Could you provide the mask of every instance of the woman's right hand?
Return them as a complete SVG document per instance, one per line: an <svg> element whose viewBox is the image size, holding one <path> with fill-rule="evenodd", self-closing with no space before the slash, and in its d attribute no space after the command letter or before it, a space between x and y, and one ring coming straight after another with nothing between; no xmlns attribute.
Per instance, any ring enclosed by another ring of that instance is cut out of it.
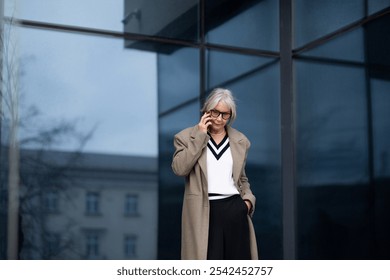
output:
<svg viewBox="0 0 390 280"><path fill-rule="evenodd" d="M202 116L200 121L198 125L199 130L205 133L209 132L208 131L208 128L211 124L211 117L209 112L205 112Z"/></svg>

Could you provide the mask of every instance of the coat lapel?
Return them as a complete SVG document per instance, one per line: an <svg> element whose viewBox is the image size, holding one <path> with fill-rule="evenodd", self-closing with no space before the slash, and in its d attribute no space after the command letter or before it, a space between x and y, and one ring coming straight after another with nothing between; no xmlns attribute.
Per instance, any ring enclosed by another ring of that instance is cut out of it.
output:
<svg viewBox="0 0 390 280"><path fill-rule="evenodd" d="M236 130L229 127L228 128L228 133L230 145L233 161L233 178L238 188L238 181L240 177L242 168L245 160L246 148L242 140L244 140Z"/></svg>
<svg viewBox="0 0 390 280"><path fill-rule="evenodd" d="M201 169L204 174L205 178L207 178L207 148L204 148L200 157L198 161L199 165ZM196 125L191 132L190 137L194 139L196 138L195 135L197 132L197 130Z"/></svg>
<svg viewBox="0 0 390 280"><path fill-rule="evenodd" d="M199 164L201 169L204 174L205 178L207 178L207 148L204 148L204 149L201 156L200 156L199 160Z"/></svg>

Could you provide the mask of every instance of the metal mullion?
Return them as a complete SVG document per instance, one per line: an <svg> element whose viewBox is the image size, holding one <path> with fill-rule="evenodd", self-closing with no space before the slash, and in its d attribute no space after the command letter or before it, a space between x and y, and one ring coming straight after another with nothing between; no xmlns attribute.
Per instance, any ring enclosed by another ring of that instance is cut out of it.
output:
<svg viewBox="0 0 390 280"><path fill-rule="evenodd" d="M368 192L368 213L369 234L370 238L369 242L370 246L369 253L370 259L375 259L378 245L376 239L375 213L376 199L376 185L374 167L374 146L373 109L373 102L371 81L370 74L372 70L369 60L368 47L368 34L367 25L363 25L364 37L364 54L366 66L365 69L365 87L366 106L367 128L367 140L368 162L368 177L369 181ZM365 16L368 17L368 0L364 0L364 4Z"/></svg>
<svg viewBox="0 0 390 280"><path fill-rule="evenodd" d="M270 51L264 50L253 49L240 47L225 45L213 44L209 43L205 43L205 46L207 49L221 51L237 53L239 53L247 55L251 55L267 57L274 58L279 58L280 55L279 52Z"/></svg>
<svg viewBox="0 0 390 280"><path fill-rule="evenodd" d="M206 67L208 63L206 61L206 57L205 36L206 38L205 29L205 1L207 0L199 0L199 30L200 34L199 39L200 40L199 57L200 61L199 66L200 67L199 72L200 75L199 80L199 104L200 108L198 109L201 109L204 98L205 100L206 92L206 73L207 75Z"/></svg>
<svg viewBox="0 0 390 280"><path fill-rule="evenodd" d="M30 20L16 19L5 18L5 22L19 26L27 28L32 28L48 30L55 31L77 33L86 35L108 37L128 40L149 42L152 43L161 43L168 44L177 45L185 47L190 47L199 48L199 43L195 42L176 39L133 33L98 29L75 26L57 24L45 22L31 21Z"/></svg>
<svg viewBox="0 0 390 280"><path fill-rule="evenodd" d="M292 6L293 4L291 0L280 0L280 59L281 113L281 149L282 179L282 213L283 235L283 259L296 259L296 176L295 129L294 107L295 103L293 88L292 33Z"/></svg>

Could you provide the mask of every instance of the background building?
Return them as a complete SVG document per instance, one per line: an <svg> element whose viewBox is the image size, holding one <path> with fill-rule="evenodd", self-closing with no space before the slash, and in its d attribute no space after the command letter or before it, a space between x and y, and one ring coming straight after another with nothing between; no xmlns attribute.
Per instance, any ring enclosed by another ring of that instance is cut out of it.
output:
<svg viewBox="0 0 390 280"><path fill-rule="evenodd" d="M22 196L20 213L19 244L19 257L25 259L157 259L157 211L158 207L157 168L157 162L155 158L121 156L84 153L54 152L41 153L35 150L22 150L21 155L21 188Z"/></svg>
<svg viewBox="0 0 390 280"><path fill-rule="evenodd" d="M45 150L78 151L94 154L151 157L158 161L158 221L153 225L158 227L157 259L178 259L180 255L180 221L184 179L174 176L170 167L173 151L172 141L175 133L198 122L202 102L213 87L228 87L236 94L238 106L238 118L234 126L246 134L252 143L247 165L247 173L258 202L254 218L261 258L266 259L389 259L390 218L389 167L390 146L387 141L390 133L390 54L390 0L315 1L311 0L255 0L245 1L223 0L135 0L66 2L40 1L33 3L19 0L18 12L14 13L9 1L5 1L5 30L17 30L20 49L18 65L23 71L18 80L20 94L21 120L30 120L26 104L33 104L44 113L30 126L21 126L20 139L40 139L40 141L19 141L30 149L44 146ZM59 131L41 128L38 124L64 128L59 119L72 126L47 146L42 131ZM4 114L1 125L2 144L11 148L12 118ZM85 143L66 140L80 130L87 135ZM3 62L3 75L11 72L9 60ZM6 105L3 98L2 107L4 112L12 111ZM6 192L8 188L2 181L2 191ZM1 223L6 224L3 214Z"/></svg>

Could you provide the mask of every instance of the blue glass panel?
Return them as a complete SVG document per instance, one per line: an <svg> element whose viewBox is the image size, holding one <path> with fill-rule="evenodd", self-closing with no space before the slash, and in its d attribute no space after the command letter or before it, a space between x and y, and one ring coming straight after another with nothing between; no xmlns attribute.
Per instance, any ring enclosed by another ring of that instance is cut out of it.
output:
<svg viewBox="0 0 390 280"><path fill-rule="evenodd" d="M193 41L197 41L199 36L198 34L199 20L199 0L128 0L124 1L125 9L125 23L124 21L125 32L164 37Z"/></svg>
<svg viewBox="0 0 390 280"><path fill-rule="evenodd" d="M297 114L297 161L298 207L298 259L365 259L370 257L373 238L372 234L373 222L370 207L370 191L368 127L369 119L367 108L366 77L364 68L353 68L336 65L311 63L297 61L295 64L296 76Z"/></svg>
<svg viewBox="0 0 390 280"><path fill-rule="evenodd" d="M364 40L364 32L363 28L358 28L360 29L353 30L319 46L311 50L305 51L304 54L306 56L329 59L335 59L343 61L363 63L365 59Z"/></svg>
<svg viewBox="0 0 390 280"><path fill-rule="evenodd" d="M199 49L184 48L180 48L169 54L159 54L158 59L159 71L158 75L159 89L159 114L163 113L184 103L198 98L199 94Z"/></svg>
<svg viewBox="0 0 390 280"><path fill-rule="evenodd" d="M58 1L44 0L20 0L16 1L12 0L5 0L5 16L19 18L27 20L42 22L47 22L64 25L87 27L89 28L110 30L115 31L123 31L124 26L122 20L124 17L124 9L123 0L85 0L81 1L75 0Z"/></svg>
<svg viewBox="0 0 390 280"><path fill-rule="evenodd" d="M122 40L53 32L29 29L20 29L19 36L20 63L23 73L20 79L22 109L21 114L26 115L30 112L28 108L35 108L40 112L39 117L28 129L21 132L22 137L27 137L40 128L47 127L64 121L74 124L77 129L86 133L93 130L91 137L84 147L84 151L104 153L135 154L157 156L157 62L155 54L132 50L124 49ZM61 139L57 143L53 143L53 149L66 150L73 150L79 144L67 139ZM144 141L139 141L137 135L142 135Z"/></svg>
<svg viewBox="0 0 390 280"><path fill-rule="evenodd" d="M280 86L279 63L275 60L229 53L210 52L208 63L209 67L209 83L214 86L222 86L232 90L237 100L237 118L232 126L245 134L251 142L251 146L248 156L246 169L253 193L257 196L257 206L253 220L258 240L259 249L262 259L279 259L283 257L282 249L281 194L281 153L280 130Z"/></svg>
<svg viewBox="0 0 390 280"><path fill-rule="evenodd" d="M183 201L184 182L184 178L176 176L171 169L172 157L174 152L173 139L175 134L186 128L197 124L200 116L199 93L199 50L188 48L179 48L168 54L159 54L158 58L159 80L158 78L159 92L159 184L160 191L159 196L159 220L164 222L159 223L159 259L180 259L181 210Z"/></svg>
<svg viewBox="0 0 390 280"><path fill-rule="evenodd" d="M344 1L334 0L329 0L325 1L319 0L296 0L294 7L294 47L299 47L310 42L337 30L338 29L343 27L346 25L361 19L365 16L364 7L364 1L358 0L348 0Z"/></svg>
<svg viewBox="0 0 390 280"><path fill-rule="evenodd" d="M256 49L275 51L279 51L279 1L267 0L253 0L251 1L206 1L206 25L207 35L206 39L209 43Z"/></svg>
<svg viewBox="0 0 390 280"><path fill-rule="evenodd" d="M390 178L390 144L389 146L390 132L390 81L373 79L371 83L372 93L373 128L374 150L375 178Z"/></svg>
<svg viewBox="0 0 390 280"><path fill-rule="evenodd" d="M297 78L297 105L298 131L297 137L298 149L298 185L319 185L367 182L368 178L367 156L367 115L365 89L365 74L364 69L354 68L349 68L333 65L318 64L312 63L296 62Z"/></svg>
<svg viewBox="0 0 390 280"><path fill-rule="evenodd" d="M137 259L153 259L157 258L157 177L157 60L155 54L125 49L122 40L35 29L17 28L12 31L7 23L4 30L17 33L18 43L14 44L6 35L3 65L3 82L8 86L1 101L2 110L1 137L1 194L11 189L20 188L20 204L18 216L14 219L19 225L19 229L9 226L16 237L19 233L19 259L83 259L87 258L110 259L125 259L124 251L111 249L123 247L121 236L131 233L139 236L139 246L143 249L137 252ZM142 215L131 220L123 215L123 200L130 189L144 201L139 209ZM2 150L7 150L12 127L11 116L14 111L18 113L19 150L13 150L9 157ZM41 203L49 191L58 194L58 208L55 213L43 211ZM92 217L87 216L84 197L89 191L98 195L98 208ZM97 249L91 256L87 245L89 232L94 233ZM61 233L59 246L51 247L52 235ZM1 218L6 212L5 206L1 206ZM14 176L11 181L7 174L11 171ZM4 218L0 223L4 229ZM0 243L0 251L5 249Z"/></svg>
<svg viewBox="0 0 390 280"><path fill-rule="evenodd" d="M382 10L390 7L390 0L369 0L368 3L369 14L373 14L374 13L379 12Z"/></svg>
<svg viewBox="0 0 390 280"><path fill-rule="evenodd" d="M174 151L173 139L175 134L186 128L197 124L199 119L199 105L197 101L189 105L185 106L172 113L160 118L159 125L159 131L160 135L159 142L159 186L160 190L159 201L159 220L162 221L159 225L159 259L180 259L181 237L181 212L183 201L184 186L185 182L184 177L179 177L174 174L171 167L172 159ZM169 63L165 66L169 67Z"/></svg>
<svg viewBox="0 0 390 280"><path fill-rule="evenodd" d="M237 79L242 79L246 76L251 75L258 72L262 69L267 67L267 65L275 62L275 59L269 58L249 56L243 54L213 51L207 52L208 66L208 72L212 73L209 77L209 87L211 88L228 83Z"/></svg>

